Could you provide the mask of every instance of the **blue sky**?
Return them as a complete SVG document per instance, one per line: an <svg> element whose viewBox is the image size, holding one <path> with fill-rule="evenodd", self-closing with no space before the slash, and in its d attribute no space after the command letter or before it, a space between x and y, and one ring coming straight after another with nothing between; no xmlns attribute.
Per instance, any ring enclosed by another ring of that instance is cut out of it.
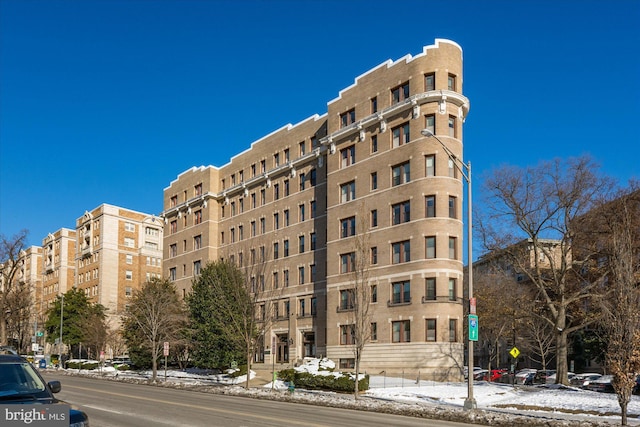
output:
<svg viewBox="0 0 640 427"><path fill-rule="evenodd" d="M502 164L533 165L541 160L590 154L601 164L603 172L623 182L640 177L640 77L640 0L439 1L313 0L286 1L212 0L0 0L0 233L10 236L26 227L30 244L40 245L46 235L63 227L74 228L75 219L104 202L156 215L162 211L162 190L184 170L197 165L221 166L258 139L283 126L326 112L326 104L359 75L388 60L419 53L438 38L452 39L464 50L464 92L472 106L464 128L465 158L473 162L474 190L481 188L481 174Z"/></svg>

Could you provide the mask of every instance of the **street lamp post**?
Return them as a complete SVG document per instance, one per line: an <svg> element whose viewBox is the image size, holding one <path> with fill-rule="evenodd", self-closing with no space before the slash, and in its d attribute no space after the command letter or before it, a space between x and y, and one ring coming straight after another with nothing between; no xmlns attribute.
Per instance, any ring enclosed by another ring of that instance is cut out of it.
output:
<svg viewBox="0 0 640 427"><path fill-rule="evenodd" d="M471 163L470 161L466 164L460 159L429 129L422 129L421 134L426 137L432 137L438 141L446 153L449 159L453 162L464 178L467 183L467 239L468 261L468 297L470 302L473 297L472 240L472 192ZM468 396L464 403L464 408L469 410L477 408L477 403L474 397L473 390L473 342L468 335L468 373L467 377L468 387Z"/></svg>

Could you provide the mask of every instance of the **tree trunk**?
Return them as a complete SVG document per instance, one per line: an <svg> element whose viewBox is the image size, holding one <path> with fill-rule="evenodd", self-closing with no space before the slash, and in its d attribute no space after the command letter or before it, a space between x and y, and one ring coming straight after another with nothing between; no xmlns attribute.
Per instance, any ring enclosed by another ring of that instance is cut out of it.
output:
<svg viewBox="0 0 640 427"><path fill-rule="evenodd" d="M1 314L0 315L0 345L8 345L7 339L6 320L4 313L3 313Z"/></svg>
<svg viewBox="0 0 640 427"><path fill-rule="evenodd" d="M627 411L628 401L624 402L618 402L620 403L621 411L621 425L627 425Z"/></svg>
<svg viewBox="0 0 640 427"><path fill-rule="evenodd" d="M253 356L251 350L251 346L247 344L247 350L246 348L247 354L247 360L246 358L247 366L247 376L245 388L248 390L250 387L250 380L251 364Z"/></svg>
<svg viewBox="0 0 640 427"><path fill-rule="evenodd" d="M356 356L355 365L355 369L354 390L354 399L358 401L359 377L359 370L360 360L359 352Z"/></svg>
<svg viewBox="0 0 640 427"><path fill-rule="evenodd" d="M568 370L567 361L568 353L567 334L564 329L558 328L557 332L556 343L556 384L561 384L568 385Z"/></svg>

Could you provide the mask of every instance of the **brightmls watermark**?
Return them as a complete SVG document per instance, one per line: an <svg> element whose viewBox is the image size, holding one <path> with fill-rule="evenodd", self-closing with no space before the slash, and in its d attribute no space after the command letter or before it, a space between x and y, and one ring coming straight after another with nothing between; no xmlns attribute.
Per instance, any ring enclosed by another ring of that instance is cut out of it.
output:
<svg viewBox="0 0 640 427"><path fill-rule="evenodd" d="M26 426L49 427L69 427L70 406L63 404L48 405L36 404L18 404L6 405L2 404L0 407L0 425L5 426Z"/></svg>

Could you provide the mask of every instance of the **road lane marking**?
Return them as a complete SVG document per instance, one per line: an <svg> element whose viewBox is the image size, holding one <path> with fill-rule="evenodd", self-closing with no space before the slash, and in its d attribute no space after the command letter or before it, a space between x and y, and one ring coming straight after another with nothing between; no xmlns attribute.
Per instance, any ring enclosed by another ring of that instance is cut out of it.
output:
<svg viewBox="0 0 640 427"><path fill-rule="evenodd" d="M125 412L115 410L107 409L106 408L95 405L81 405L84 407L101 411L118 414L122 415Z"/></svg>
<svg viewBox="0 0 640 427"><path fill-rule="evenodd" d="M65 389L75 388L76 389L100 393L114 396L123 397L147 401L162 404L166 404L207 411L228 414L250 416L254 418L276 422L282 422L282 417L274 417L259 415L248 414L243 412L221 409L190 404L164 400L144 397L136 395L132 395L89 388L65 384ZM317 427L327 427L327 424L313 424L306 421L298 422L291 420L287 420L288 426L293 424L308 427L312 426ZM97 408L95 408L101 410L103 409Z"/></svg>

